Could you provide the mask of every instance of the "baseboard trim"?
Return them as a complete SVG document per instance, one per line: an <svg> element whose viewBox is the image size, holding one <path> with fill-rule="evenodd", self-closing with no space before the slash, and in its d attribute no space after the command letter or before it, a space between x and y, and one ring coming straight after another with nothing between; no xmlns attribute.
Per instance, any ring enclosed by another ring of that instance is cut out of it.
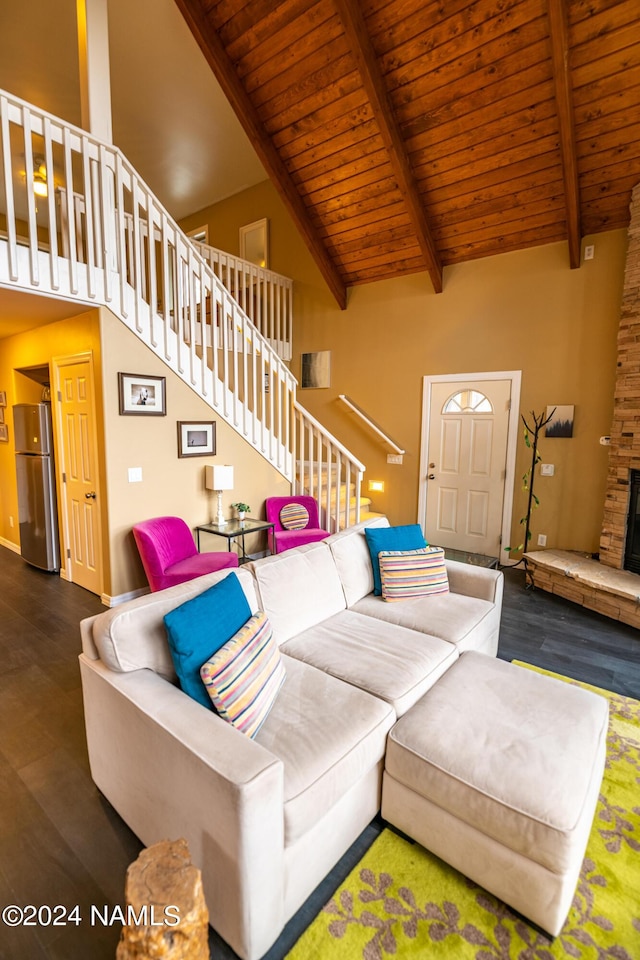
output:
<svg viewBox="0 0 640 960"><path fill-rule="evenodd" d="M6 539L0 536L0 545L6 548L19 555L21 555L21 550L20 545Z"/></svg>
<svg viewBox="0 0 640 960"><path fill-rule="evenodd" d="M125 602L150 593L149 587L145 587L115 596L111 596L103 593L101 597L102 604L108 607L114 607Z"/></svg>

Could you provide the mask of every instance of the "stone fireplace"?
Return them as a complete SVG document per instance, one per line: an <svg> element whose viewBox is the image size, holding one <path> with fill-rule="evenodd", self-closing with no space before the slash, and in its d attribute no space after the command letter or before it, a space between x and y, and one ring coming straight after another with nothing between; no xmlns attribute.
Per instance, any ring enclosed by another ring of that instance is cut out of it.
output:
<svg viewBox="0 0 640 960"><path fill-rule="evenodd" d="M631 217L628 233L628 250L625 271L620 324L618 336L618 357L613 419L609 452L609 463L600 547L600 563L622 570L624 563L632 470L640 470L640 183L632 190Z"/></svg>
<svg viewBox="0 0 640 960"><path fill-rule="evenodd" d="M541 588L640 629L640 571L637 566L625 562L630 517L640 525L640 183L632 191L631 212L618 341L618 354L613 419L609 452L609 463L598 561L573 551L553 550L527 553L527 564L534 586ZM634 533L635 548L640 558L640 529Z"/></svg>

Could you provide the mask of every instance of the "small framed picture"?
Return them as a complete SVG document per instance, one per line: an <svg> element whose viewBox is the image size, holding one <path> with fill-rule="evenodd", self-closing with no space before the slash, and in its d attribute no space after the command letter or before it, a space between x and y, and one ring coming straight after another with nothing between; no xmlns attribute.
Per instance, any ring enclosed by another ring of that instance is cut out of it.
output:
<svg viewBox="0 0 640 960"><path fill-rule="evenodd" d="M8 442L8 425L3 422L0 426L0 441Z"/></svg>
<svg viewBox="0 0 640 960"><path fill-rule="evenodd" d="M547 424L545 431L546 438L570 438L573 436L574 414L574 405L555 405L553 406L547 406L546 416L551 418Z"/></svg>
<svg viewBox="0 0 640 960"><path fill-rule="evenodd" d="M0 391L0 407L6 407L7 405L7 398L6 391Z"/></svg>
<svg viewBox="0 0 640 960"><path fill-rule="evenodd" d="M216 454L216 425L214 421L177 422L178 434L178 457L212 456Z"/></svg>
<svg viewBox="0 0 640 960"><path fill-rule="evenodd" d="M118 373L120 415L157 415L162 416L166 415L165 386L167 378L124 373Z"/></svg>
<svg viewBox="0 0 640 960"><path fill-rule="evenodd" d="M301 388L306 389L328 388L330 385L330 373L331 351L327 350L301 354Z"/></svg>
<svg viewBox="0 0 640 960"><path fill-rule="evenodd" d="M0 425L5 423L5 409L4 407L0 407Z"/></svg>

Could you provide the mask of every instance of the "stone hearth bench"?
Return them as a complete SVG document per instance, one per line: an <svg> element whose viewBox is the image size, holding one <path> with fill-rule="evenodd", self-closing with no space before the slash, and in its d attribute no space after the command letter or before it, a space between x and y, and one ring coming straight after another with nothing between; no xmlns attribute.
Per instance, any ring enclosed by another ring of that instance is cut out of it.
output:
<svg viewBox="0 0 640 960"><path fill-rule="evenodd" d="M558 595L618 621L640 628L640 576L630 572L609 567L578 552L563 550L532 551L525 554L535 587Z"/></svg>
<svg viewBox="0 0 640 960"><path fill-rule="evenodd" d="M382 797L382 817L555 937L561 931L574 895L595 810L604 768L609 703L602 697L581 688L480 653L468 652L395 724L388 736Z"/></svg>

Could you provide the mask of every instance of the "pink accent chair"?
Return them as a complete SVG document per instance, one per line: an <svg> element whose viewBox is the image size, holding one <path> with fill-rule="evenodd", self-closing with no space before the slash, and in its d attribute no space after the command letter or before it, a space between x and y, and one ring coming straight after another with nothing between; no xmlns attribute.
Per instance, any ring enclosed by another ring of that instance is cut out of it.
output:
<svg viewBox="0 0 640 960"><path fill-rule="evenodd" d="M220 569L239 566L237 553L217 551L201 553L197 551L191 531L187 525L181 518L168 516L145 520L133 526L133 533L152 593Z"/></svg>
<svg viewBox="0 0 640 960"><path fill-rule="evenodd" d="M274 497L266 498L266 518L268 522L274 524L273 534L269 531L268 538L269 548L272 554L281 553L286 550L305 544L323 540L329 536L329 532L319 527L318 509L316 501L312 496L298 496ZM295 528L288 528L282 523L281 514L283 509L292 505L302 507L301 514L306 510L308 518L304 526L299 526Z"/></svg>

